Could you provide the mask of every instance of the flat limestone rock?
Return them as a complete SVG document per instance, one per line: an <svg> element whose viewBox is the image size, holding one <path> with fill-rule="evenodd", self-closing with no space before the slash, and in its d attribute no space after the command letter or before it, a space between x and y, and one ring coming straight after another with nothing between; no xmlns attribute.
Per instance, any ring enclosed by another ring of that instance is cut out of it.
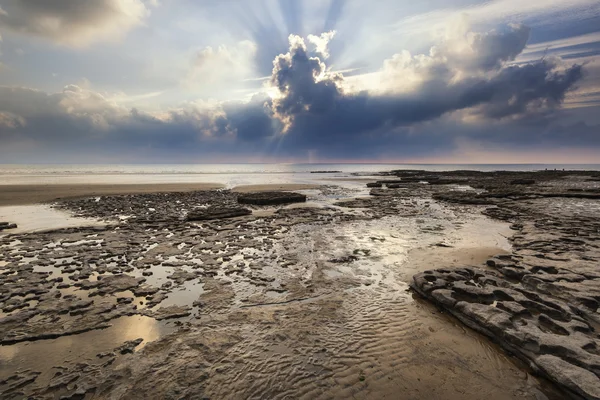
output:
<svg viewBox="0 0 600 400"><path fill-rule="evenodd" d="M468 326L488 336L522 360L526 360L537 366L544 375L558 384L575 398L592 399L600 399L600 357L597 353L600 343L593 333L593 328L580 317L564 300L534 291L532 288L523 287L520 283L501 279L500 272L475 268L455 268L424 271L413 276L412 288L426 298L444 308ZM508 260L497 259L497 263Z"/></svg>
<svg viewBox="0 0 600 400"><path fill-rule="evenodd" d="M0 231L7 229L13 229L17 228L17 225L13 223L5 222L0 222Z"/></svg>
<svg viewBox="0 0 600 400"><path fill-rule="evenodd" d="M538 367L570 390L586 399L600 400L600 379L592 372L574 365L560 358L550 355L543 355L538 357L535 361Z"/></svg>
<svg viewBox="0 0 600 400"><path fill-rule="evenodd" d="M143 314L147 316L155 319L160 321L161 320L180 318L188 316L192 313L190 307L173 305L173 306L162 307L156 310L144 310Z"/></svg>
<svg viewBox="0 0 600 400"><path fill-rule="evenodd" d="M391 191L390 191L383 189L381 189L375 188L371 190L370 193L371 196L380 197L392 196L394 193Z"/></svg>
<svg viewBox="0 0 600 400"><path fill-rule="evenodd" d="M127 341L122 345L114 349L113 352L123 354L121 355L133 353L135 348L140 344L143 342L143 338L138 338L138 339Z"/></svg>
<svg viewBox="0 0 600 400"><path fill-rule="evenodd" d="M232 218L236 217L249 215L252 213L251 210L241 207L226 207L212 206L205 209L199 209L192 211L187 215L186 220L189 221L200 221L217 219Z"/></svg>
<svg viewBox="0 0 600 400"><path fill-rule="evenodd" d="M533 179L515 179L510 182L511 185L532 185L536 183L537 182Z"/></svg>
<svg viewBox="0 0 600 400"><path fill-rule="evenodd" d="M273 205L293 203L306 202L306 195L295 192L285 192L270 191L266 192L243 193L238 195L238 202L242 204L265 205Z"/></svg>

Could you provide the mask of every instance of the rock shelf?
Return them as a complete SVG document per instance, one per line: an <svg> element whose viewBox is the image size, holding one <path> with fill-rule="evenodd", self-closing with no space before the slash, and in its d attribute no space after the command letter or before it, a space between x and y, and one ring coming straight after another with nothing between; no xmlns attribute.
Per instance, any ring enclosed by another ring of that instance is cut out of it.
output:
<svg viewBox="0 0 600 400"><path fill-rule="evenodd" d="M294 192L288 192L282 191L280 192L275 191L271 192L255 192L239 194L237 199L240 204L267 205L276 205L285 204L306 202L306 195Z"/></svg>

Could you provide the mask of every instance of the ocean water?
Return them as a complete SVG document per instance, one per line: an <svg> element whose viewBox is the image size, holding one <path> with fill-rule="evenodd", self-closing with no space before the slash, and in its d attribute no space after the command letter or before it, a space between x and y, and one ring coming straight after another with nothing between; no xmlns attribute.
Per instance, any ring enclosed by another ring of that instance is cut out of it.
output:
<svg viewBox="0 0 600 400"><path fill-rule="evenodd" d="M470 170L487 171L507 170L514 171L529 171L549 169L586 170L600 170L600 164L571 164L567 165L551 164L163 164L141 165L24 165L12 165L0 164L0 185L23 184L123 184L142 183L146 184L173 183L220 183L228 187L253 184L310 183L331 179L355 178L359 176L369 176L379 172L401 169L412 169L432 171ZM333 171L326 174L315 174L316 171Z"/></svg>

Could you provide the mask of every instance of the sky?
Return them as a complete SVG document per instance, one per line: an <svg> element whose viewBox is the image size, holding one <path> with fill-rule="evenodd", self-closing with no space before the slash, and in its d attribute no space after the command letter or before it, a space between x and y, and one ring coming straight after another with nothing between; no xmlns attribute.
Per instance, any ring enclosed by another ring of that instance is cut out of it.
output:
<svg viewBox="0 0 600 400"><path fill-rule="evenodd" d="M600 3L596 0L439 0L417 1L389 0L0 0L0 164L29 163L397 162L402 163L600 163Z"/></svg>

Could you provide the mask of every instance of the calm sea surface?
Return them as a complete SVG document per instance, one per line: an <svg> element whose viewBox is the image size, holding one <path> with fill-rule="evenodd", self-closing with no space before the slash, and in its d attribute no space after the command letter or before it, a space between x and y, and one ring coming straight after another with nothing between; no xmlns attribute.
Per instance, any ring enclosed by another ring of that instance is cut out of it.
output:
<svg viewBox="0 0 600 400"><path fill-rule="evenodd" d="M397 169L413 169L433 171L470 170L488 171L501 170L526 171L550 169L591 170L600 170L600 164L573 164L565 165L543 164L404 164L192 164L170 165L165 164L143 165L0 165L0 185L19 184L97 184L166 183L196 183L211 182L224 184L228 187L250 184L291 183L312 183L326 179L334 179L353 178L356 174L367 176L379 172ZM313 171L336 171L326 174L314 174Z"/></svg>

